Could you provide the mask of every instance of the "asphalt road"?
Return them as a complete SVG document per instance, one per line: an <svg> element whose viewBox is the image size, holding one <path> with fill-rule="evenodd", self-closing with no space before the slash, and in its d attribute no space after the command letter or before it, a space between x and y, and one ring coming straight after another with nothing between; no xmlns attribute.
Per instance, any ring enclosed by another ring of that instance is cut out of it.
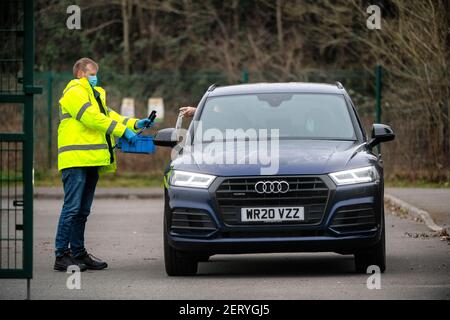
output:
<svg viewBox="0 0 450 320"><path fill-rule="evenodd" d="M35 261L34 278L31 283L31 295L33 299L450 299L450 245L436 237L422 224L387 214L387 271L381 276L381 289L368 290L366 283L368 276L353 273L353 256L343 256L331 253L311 254L278 254L223 256L213 256L210 262L200 264L198 277L170 278L165 274L162 247L162 200L97 199L94 203L93 212L88 222L86 238L88 251L108 261L109 269L101 271L88 271L81 274L81 290L70 290L65 286L69 274L53 271L53 241L61 200L40 199L35 201ZM2 280L0 282L0 299L24 299L26 290L25 280Z"/></svg>

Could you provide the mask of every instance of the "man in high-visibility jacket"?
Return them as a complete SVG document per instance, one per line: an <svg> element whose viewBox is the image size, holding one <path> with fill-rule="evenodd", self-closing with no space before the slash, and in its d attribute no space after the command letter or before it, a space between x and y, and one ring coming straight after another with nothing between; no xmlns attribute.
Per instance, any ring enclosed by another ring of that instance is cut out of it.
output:
<svg viewBox="0 0 450 320"><path fill-rule="evenodd" d="M99 172L113 172L116 168L116 159L114 153L115 137L122 137L135 144L137 138L136 131L150 125L150 120L146 119L125 118L107 106L105 89L97 86L97 76L98 64L89 58L82 58L76 62L73 68L74 80L70 81L64 90L60 101L60 123L58 129L58 168L62 173L62 180L64 188L64 202L59 220L55 242L55 252L56 258L54 269L60 271L66 271L69 265L78 265L81 271L88 269L99 270L107 267L107 263L102 261L87 253L84 244L84 234L86 221L91 209L96 186L99 176Z"/></svg>

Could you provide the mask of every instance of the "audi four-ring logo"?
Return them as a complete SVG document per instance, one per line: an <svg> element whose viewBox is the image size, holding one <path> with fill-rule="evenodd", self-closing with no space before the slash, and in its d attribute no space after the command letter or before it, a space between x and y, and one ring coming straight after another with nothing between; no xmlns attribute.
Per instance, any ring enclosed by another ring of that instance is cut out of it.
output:
<svg viewBox="0 0 450 320"><path fill-rule="evenodd" d="M288 192L289 188L289 186L288 182L284 181L260 181L255 184L255 191L260 194L265 193L284 193Z"/></svg>

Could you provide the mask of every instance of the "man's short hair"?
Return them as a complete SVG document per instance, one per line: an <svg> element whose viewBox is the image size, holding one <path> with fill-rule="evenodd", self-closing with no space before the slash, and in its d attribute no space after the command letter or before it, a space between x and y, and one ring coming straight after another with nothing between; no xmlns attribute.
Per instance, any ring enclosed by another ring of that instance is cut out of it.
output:
<svg viewBox="0 0 450 320"><path fill-rule="evenodd" d="M78 71L81 70L85 72L88 65L93 65L96 69L97 70L99 69L98 64L93 60L89 58L85 57L82 58L76 61L73 67L73 74L76 79L77 77Z"/></svg>

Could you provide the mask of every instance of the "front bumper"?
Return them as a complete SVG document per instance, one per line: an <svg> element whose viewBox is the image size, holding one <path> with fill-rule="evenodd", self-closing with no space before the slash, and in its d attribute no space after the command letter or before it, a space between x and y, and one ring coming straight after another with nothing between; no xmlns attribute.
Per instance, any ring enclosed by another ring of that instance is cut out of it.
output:
<svg viewBox="0 0 450 320"><path fill-rule="evenodd" d="M321 222L312 224L290 224L230 225L225 223L220 213L221 209L215 197L217 186L221 183L220 178L208 189L183 188L170 186L166 193L167 208L166 219L168 227L168 241L171 246L180 251L211 254L244 253L295 252L331 252L350 253L373 246L380 240L383 210L383 196L382 183L378 182L336 187L332 181L326 176L321 176L329 189L329 194ZM170 228L171 224L172 213L181 208L187 208L187 210L198 210L210 217L213 228L207 232L200 234L184 234ZM334 219L342 209L364 206L373 210L374 219L373 224L370 228L358 230L348 230L335 227Z"/></svg>
<svg viewBox="0 0 450 320"><path fill-rule="evenodd" d="M379 231L371 234L342 237L339 238L330 236L310 237L267 238L237 238L225 239L220 237L209 239L199 239L171 236L169 238L169 244L174 248L181 251L197 253L203 253L211 255L216 254L262 253L289 252L335 252L347 254L353 253L359 250L373 246L380 240L380 236Z"/></svg>

